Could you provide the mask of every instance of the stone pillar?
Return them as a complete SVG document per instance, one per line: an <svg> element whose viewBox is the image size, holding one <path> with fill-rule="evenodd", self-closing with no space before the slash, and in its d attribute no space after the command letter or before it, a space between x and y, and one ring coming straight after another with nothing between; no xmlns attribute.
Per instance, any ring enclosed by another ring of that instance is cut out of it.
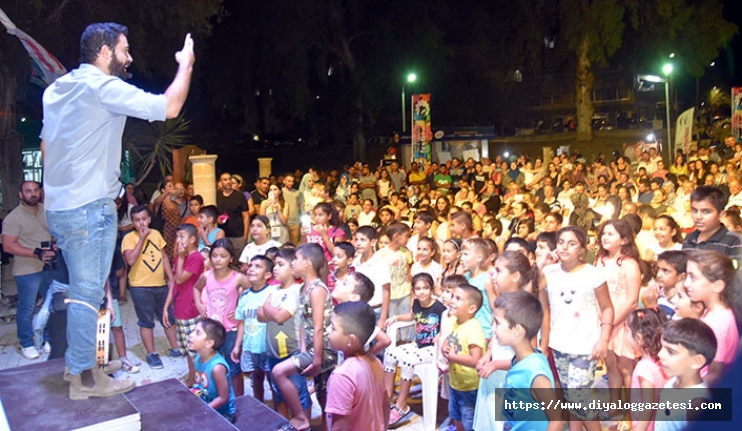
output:
<svg viewBox="0 0 742 431"><path fill-rule="evenodd" d="M259 177L266 177L266 178L270 176L272 172L272 158L258 158L259 166Z"/></svg>
<svg viewBox="0 0 742 431"><path fill-rule="evenodd" d="M189 157L189 160L192 164L192 170L194 189L194 193L202 196L205 205L216 205L216 187L215 162L218 156L216 155L194 155Z"/></svg>

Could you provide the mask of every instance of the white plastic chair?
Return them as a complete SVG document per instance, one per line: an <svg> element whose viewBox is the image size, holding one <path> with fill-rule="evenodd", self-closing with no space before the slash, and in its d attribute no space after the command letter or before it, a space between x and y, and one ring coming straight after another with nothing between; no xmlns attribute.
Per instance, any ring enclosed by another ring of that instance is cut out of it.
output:
<svg viewBox="0 0 742 431"><path fill-rule="evenodd" d="M420 364L415 366L413 371L421 380L423 404L423 431L436 431L439 374L435 357L431 364ZM398 331L403 328L414 325L413 321L407 322L394 322L387 330L387 334L390 338L392 347L397 345L398 335Z"/></svg>

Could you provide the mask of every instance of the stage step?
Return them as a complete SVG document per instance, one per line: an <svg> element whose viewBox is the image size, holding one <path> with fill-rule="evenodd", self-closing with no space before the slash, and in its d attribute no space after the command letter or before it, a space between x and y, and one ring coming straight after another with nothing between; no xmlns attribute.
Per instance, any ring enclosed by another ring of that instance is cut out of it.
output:
<svg viewBox="0 0 742 431"><path fill-rule="evenodd" d="M152 431L181 429L185 430L206 424L209 431L260 430L274 430L286 423L285 419L249 395L236 398L235 424L230 423L196 396L179 380L171 379L140 386L125 394L104 398L93 398L83 401L73 401L68 398L69 384L62 379L64 368L64 358L29 365L0 371L0 430L25 431L93 430L98 431L113 430L118 431L141 430Z"/></svg>
<svg viewBox="0 0 742 431"><path fill-rule="evenodd" d="M122 395L105 398L93 398L83 401L74 401L69 399L69 384L63 380L64 360L58 359L0 371L0 400L10 430L15 431L103 430L141 430L140 412Z"/></svg>

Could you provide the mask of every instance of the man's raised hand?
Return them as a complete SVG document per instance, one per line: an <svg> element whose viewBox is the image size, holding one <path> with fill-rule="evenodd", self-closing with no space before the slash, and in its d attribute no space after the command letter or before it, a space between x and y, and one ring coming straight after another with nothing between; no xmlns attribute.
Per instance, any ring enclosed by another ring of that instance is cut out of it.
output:
<svg viewBox="0 0 742 431"><path fill-rule="evenodd" d="M175 54L175 58L177 63L181 65L188 66L192 66L195 61L195 56L193 50L193 41L189 32L185 38L183 49Z"/></svg>

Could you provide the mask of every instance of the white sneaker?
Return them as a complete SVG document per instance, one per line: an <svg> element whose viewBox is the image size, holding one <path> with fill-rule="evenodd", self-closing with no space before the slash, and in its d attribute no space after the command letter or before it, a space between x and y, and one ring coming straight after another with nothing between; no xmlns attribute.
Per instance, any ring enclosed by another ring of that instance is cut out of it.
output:
<svg viewBox="0 0 742 431"><path fill-rule="evenodd" d="M23 356L27 359L31 360L38 359L39 357L39 353L37 349L33 346L29 346L31 347L22 347L21 351Z"/></svg>
<svg viewBox="0 0 742 431"><path fill-rule="evenodd" d="M39 351L40 354L49 354L51 351L51 347L49 343L48 342L44 342L44 343Z"/></svg>

